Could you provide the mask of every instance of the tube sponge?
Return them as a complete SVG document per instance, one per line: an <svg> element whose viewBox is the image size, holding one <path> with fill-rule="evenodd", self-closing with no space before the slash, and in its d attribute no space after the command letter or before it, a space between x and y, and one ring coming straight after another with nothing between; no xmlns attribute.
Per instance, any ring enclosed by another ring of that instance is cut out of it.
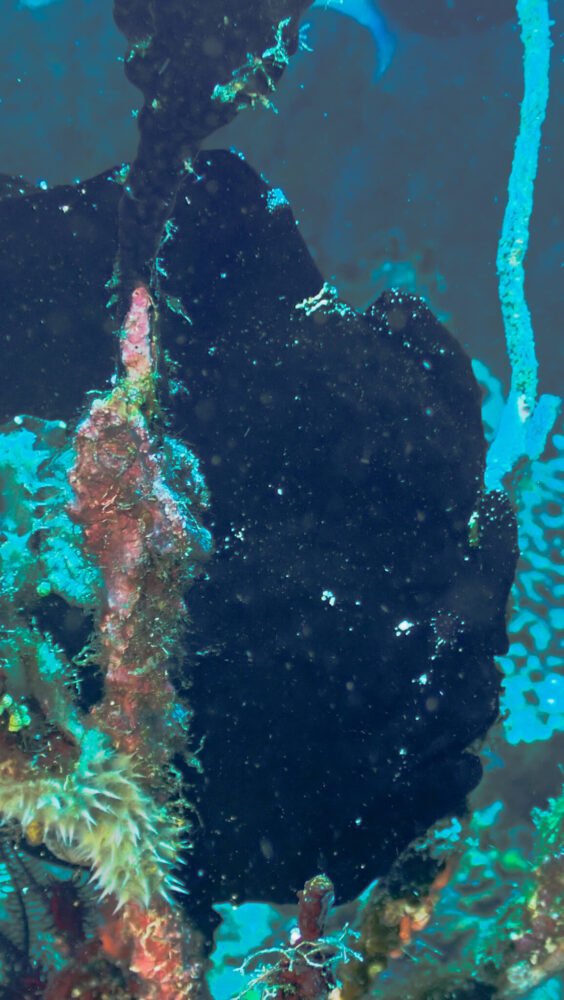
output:
<svg viewBox="0 0 564 1000"><path fill-rule="evenodd" d="M524 53L524 91L520 114L520 121L508 186L508 199L498 246L496 262L499 284L499 293L508 354L511 365L511 388L497 433L488 452L485 480L488 490L501 489L506 477L512 474L523 458L533 461L540 457L560 408L560 399L546 394L537 400L538 372L533 327L524 289L525 279L524 261L528 246L530 225L542 130L549 94L549 73L551 38L548 0L516 0Z"/></svg>

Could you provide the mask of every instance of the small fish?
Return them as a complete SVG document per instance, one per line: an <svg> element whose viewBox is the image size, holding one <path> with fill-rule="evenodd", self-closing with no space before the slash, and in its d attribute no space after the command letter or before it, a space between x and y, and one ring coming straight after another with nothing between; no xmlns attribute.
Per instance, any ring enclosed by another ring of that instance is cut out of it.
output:
<svg viewBox="0 0 564 1000"><path fill-rule="evenodd" d="M354 20L369 31L375 43L378 56L373 78L374 81L378 80L387 70L392 60L396 45L396 41L382 14L378 10L373 0L315 0L312 7L319 10L331 10L342 14Z"/></svg>

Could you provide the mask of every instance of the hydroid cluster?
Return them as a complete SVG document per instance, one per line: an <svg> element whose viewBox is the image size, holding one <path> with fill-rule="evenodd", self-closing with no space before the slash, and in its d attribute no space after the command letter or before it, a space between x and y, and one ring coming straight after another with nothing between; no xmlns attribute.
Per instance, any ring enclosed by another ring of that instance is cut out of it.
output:
<svg viewBox="0 0 564 1000"><path fill-rule="evenodd" d="M16 820L34 841L42 841L57 858L92 869L91 879L103 898L112 894L120 908L130 901L146 906L155 894L167 898L176 885L172 872L180 854L182 832L172 820L169 810L157 802L143 790L131 758L124 754L117 753L101 741L99 733L91 732L85 737L78 762L68 774L41 776L41 772L31 771L24 778L0 775L0 811L4 821Z"/></svg>

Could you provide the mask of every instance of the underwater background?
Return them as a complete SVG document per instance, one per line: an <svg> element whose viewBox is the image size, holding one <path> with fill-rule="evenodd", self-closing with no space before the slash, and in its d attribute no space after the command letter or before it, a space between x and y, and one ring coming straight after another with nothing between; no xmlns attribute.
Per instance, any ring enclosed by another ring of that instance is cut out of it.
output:
<svg viewBox="0 0 564 1000"><path fill-rule="evenodd" d="M306 443L277 414L290 404L287 389L273 377L256 386L244 366L253 364L243 342L229 354L229 332L213 333L230 309L235 319L259 331L275 322L274 299L290 295L303 282L305 313L314 317L319 272L334 298L363 313L386 291L398 290L372 313L373 331L392 314L403 294L420 296L471 358L483 395L484 432L490 442L498 430L510 377L495 268L523 87L523 57L513 2L316 2L303 16L299 44L270 103L246 109L207 139L180 211L178 240L163 254L163 286L175 316L169 321L168 348L180 380L188 382L192 403L169 401L179 435L195 450L211 488L211 511L224 502L212 467L221 467L225 436L264 413L266 441L284 435L301 471L318 439L351 420L350 439L330 453L345 468L361 428L344 404L333 423L323 425L323 387L305 377L313 353L297 357L288 380L302 392L319 393L317 406L305 418L310 430ZM261 867L253 862L252 830L272 776L289 816L308 795L307 767L328 761L327 789L321 791L310 820L313 831L322 821L351 846L347 863L335 861L337 905L329 933L350 924L350 937L340 938L337 957L351 969L342 994L482 999L497 995L479 968L495 963L496 941L518 931L511 915L499 922L512 892L529 892L531 860L549 845L561 862L562 843L543 832L545 847L539 848L540 813L555 803L561 811L564 714L562 494L564 480L564 429L558 416L542 457L537 456L519 482L516 501L521 554L508 617L509 650L496 658L502 672L501 715L483 742L472 743L475 707L492 678L476 674L472 697L454 694L461 745L480 753L485 777L471 792L469 817L458 806L475 778L460 774L460 791L438 811L460 815L424 846L440 860L448 846L462 855L458 868L435 901L430 922L415 917L401 948L374 943L361 915L377 911L368 840L346 840L345 825L363 821L350 762L365 753L352 693L341 718L336 686L324 692L323 712L334 713L335 727L320 727L316 746L310 734L275 776L277 756L265 757L261 782L247 790L247 820L236 848L217 830L233 785L233 808L239 795L236 769L254 765L252 759L264 736L250 732L260 711L274 719L276 697L305 727L317 710L315 687L271 695L259 690L248 714L235 706L243 690L235 672L219 674L244 651L247 631L227 656L223 633L239 622L240 607L226 608L224 624L212 609L213 596L239 588L249 608L248 635L257 624L264 633L264 649L293 651L283 614L265 602L257 613L256 575L261 562L231 566L192 598L195 628L186 657L208 663L205 680L185 682L194 709L193 740L203 742L203 773L211 774L221 753L233 756L219 803L203 787L193 793L205 829L214 830L198 856L202 890L188 861L187 880L193 903L186 904L203 935L215 936L209 984L214 998L267 995L256 975L259 959L245 964L248 955L292 939L297 909L292 904L314 852L301 863L299 836L275 837L276 814L260 840ZM89 337L72 344L72 315L103 327L104 291L98 294L92 275L109 277L116 240L112 220L121 181L118 170L135 157L140 96L124 76L123 40L114 23L110 0L4 0L0 9L0 115L3 116L1 173L21 178L29 212L11 207L18 199L5 199L4 232L9 234L0 263L4 315L2 422L22 412L49 420L73 420L88 388L101 389L112 375L113 355ZM539 392L561 395L564 369L558 318L562 314L562 12L553 0L550 98L543 128L525 277L539 364ZM245 530L270 560L279 558L279 581L264 580L265 595L294 571L253 520L260 516L267 487L280 495L295 488L290 472L271 484L274 466L256 472L251 452L237 452L232 505L205 522L226 550L243 552ZM319 577L319 606L325 618L354 591L344 564L364 530L347 514L358 503L357 482L338 509L331 509L351 532L339 549L340 569ZM410 816L370 816L370 830L398 826L382 854L387 863L437 817L427 814L423 797ZM268 248L249 284L244 269L237 277L242 293L222 290L236 272L239 225L229 222L230 203L245 205L254 228L245 235L247 255L254 246ZM26 881L32 863L7 849L0 882L7 906L0 917L1 945L19 947L2 925L15 921L9 879ZM207 262L191 310L174 276L192 259L187 233L198 230L197 258ZM95 221L86 210L72 237L77 249L64 250L70 231L58 227L74 186L101 217ZM562 970L511 986L518 994L561 1000ZM510 534L505 513L496 510L492 560L510 577ZM27 338L23 309L52 298L45 342ZM219 429L213 422L222 400L210 403L214 366L224 353L231 372ZM61 623L59 606L33 611L41 627L69 646L69 621ZM353 655L337 627L319 625L325 666L332 643ZM424 656L407 611L400 628L413 663ZM347 630L357 628L365 646L380 639L344 604ZM353 381L362 335L349 343L341 379ZM257 340L258 367L278 364L274 342ZM466 448L469 468L479 452L479 432L473 436L469 400ZM342 359L329 340L318 365L337 370ZM44 907L41 877L34 867L31 891L38 914ZM205 337L192 346L190 324L181 316L185 306ZM73 627L77 653L89 628L83 619ZM441 338L428 319L413 306L413 321ZM305 247L290 235L289 204ZM247 678L244 696L252 703L257 677ZM424 689L428 675L422 669L408 680ZM496 616L496 640L502 649L503 611ZM372 567L353 568L366 588ZM438 645L452 639L434 623ZM390 729L390 744L402 751L400 736ZM330 858L329 838L319 856L322 865ZM238 298L265 300L246 310ZM81 905L88 909L88 891L80 883ZM81 291L81 276L91 273L91 287ZM212 903L224 922L205 916ZM289 615L299 593L288 590ZM337 815L329 823L325 814L332 801ZM553 915L555 942L562 914ZM393 390L382 411L393 411ZM52 239L58 259L46 255ZM295 742L291 728L279 740ZM330 564L314 562L311 575Z"/></svg>
<svg viewBox="0 0 564 1000"><path fill-rule="evenodd" d="M275 101L279 114L257 106L253 115L242 115L207 142L210 147L242 150L254 168L285 193L321 272L354 307L366 307L382 289L396 285L425 295L438 316L447 320L470 356L484 359L500 378L508 378L502 323L498 305L495 258L516 131L522 86L522 57L512 3L496 0L460 15L462 5L401 3L402 17L394 22L391 6L367 3L317 4L304 15L309 51L296 52L280 84ZM40 5L7 0L2 5L1 60L2 83L3 171L53 185L84 179L133 157L137 139L133 112L139 105L138 94L123 75L123 44L112 17L111 4L90 0L58 0ZM562 219L560 121L562 110L562 33L556 1L549 8L554 19L550 101L544 126L527 271L527 293L533 309L542 391L561 392L564 348L555 331L554 317L559 307ZM378 10L383 21L367 27L362 8Z"/></svg>

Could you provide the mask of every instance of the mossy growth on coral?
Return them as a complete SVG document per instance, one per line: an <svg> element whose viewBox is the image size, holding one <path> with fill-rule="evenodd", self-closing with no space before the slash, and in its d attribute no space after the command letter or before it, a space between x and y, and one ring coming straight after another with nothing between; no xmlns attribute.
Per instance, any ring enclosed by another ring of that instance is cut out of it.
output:
<svg viewBox="0 0 564 1000"><path fill-rule="evenodd" d="M82 673L103 662L103 645L98 634L107 600L107 582L96 555L88 552L84 530L73 513L73 494L68 477L75 461L74 440L63 423L19 417L0 429L0 479L4 501L0 510L0 677L2 761L0 765L0 817L30 844L47 847L55 857L68 864L90 869L92 882L102 896L112 895L120 907L131 901L146 907L154 896L169 899L177 885L173 872L187 841L188 823L179 783L179 771L171 764L159 777L161 792L156 796L147 781L150 764L118 750L102 724L109 709L93 710L104 700L104 670L98 667L96 697L83 690ZM196 458L180 443L166 437L154 450L156 467L170 474L170 490L178 491L186 537L207 543L209 537L197 518L207 499L206 488ZM170 705L170 726L187 740L189 713L178 701ZM163 649L174 645L181 633L176 622L174 636L164 636L160 656L162 669L169 655ZM187 586L194 567L189 550L181 586ZM195 760L187 749L188 763Z"/></svg>

